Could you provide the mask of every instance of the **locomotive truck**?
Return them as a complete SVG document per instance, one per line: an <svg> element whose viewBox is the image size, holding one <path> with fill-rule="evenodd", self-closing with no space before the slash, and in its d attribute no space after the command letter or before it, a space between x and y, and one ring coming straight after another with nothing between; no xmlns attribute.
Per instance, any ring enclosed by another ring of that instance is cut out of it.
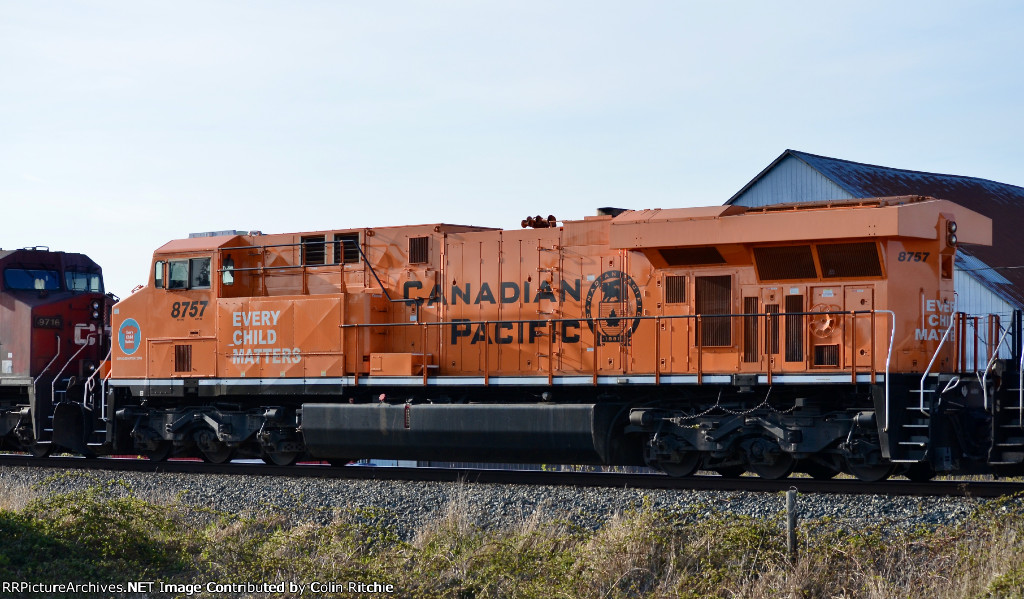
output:
<svg viewBox="0 0 1024 599"><path fill-rule="evenodd" d="M1020 390L1020 319L958 312L953 267L958 244L991 244L990 219L942 199L908 196L813 204L637 210L606 209L577 221L530 216L515 230L441 224L328 230L293 234L231 234L174 240L155 250L146 286L113 306L111 364L101 405L81 405L76 422L84 423L71 445L95 452L143 453L153 459L192 454L216 463L244 455L286 465L306 456L342 464L360 458L626 465L645 465L679 477L703 470L781 479L796 469L824 479L845 471L864 480L878 480L898 472L919 480L943 473L1016 472L1024 462L1024 398Z"/></svg>

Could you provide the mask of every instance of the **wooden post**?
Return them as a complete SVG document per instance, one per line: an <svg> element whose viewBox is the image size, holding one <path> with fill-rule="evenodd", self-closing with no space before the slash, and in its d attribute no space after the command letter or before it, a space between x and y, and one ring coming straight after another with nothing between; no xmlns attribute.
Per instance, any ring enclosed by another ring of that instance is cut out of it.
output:
<svg viewBox="0 0 1024 599"><path fill-rule="evenodd" d="M794 487L786 492L787 532L787 547L789 556L794 560L797 556L798 549L797 544L797 491Z"/></svg>

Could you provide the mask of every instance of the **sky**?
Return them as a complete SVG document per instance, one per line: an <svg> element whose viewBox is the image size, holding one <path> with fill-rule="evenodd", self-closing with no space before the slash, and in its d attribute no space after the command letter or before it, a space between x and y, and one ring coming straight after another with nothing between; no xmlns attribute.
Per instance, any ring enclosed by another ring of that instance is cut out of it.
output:
<svg viewBox="0 0 1024 599"><path fill-rule="evenodd" d="M1012 1L962 2L750 2L626 1L406 2L167 0L55 1L0 0L0 248L35 246L87 254L103 266L108 290L122 297L147 279L152 250L191 232L232 229L284 232L442 222L516 229L528 214L579 220L601 206L660 208L722 204L787 148L890 167L973 176L1024 186L1024 75L1024 3Z"/></svg>

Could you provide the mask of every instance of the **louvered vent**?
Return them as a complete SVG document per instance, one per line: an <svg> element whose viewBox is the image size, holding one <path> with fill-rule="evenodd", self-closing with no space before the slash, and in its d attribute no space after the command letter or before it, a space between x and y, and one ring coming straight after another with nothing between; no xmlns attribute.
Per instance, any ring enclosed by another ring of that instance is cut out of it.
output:
<svg viewBox="0 0 1024 599"><path fill-rule="evenodd" d="M723 264L726 262L716 247L687 247L685 248L671 248L659 250L662 256L669 266L694 266Z"/></svg>
<svg viewBox="0 0 1024 599"><path fill-rule="evenodd" d="M665 276L665 302L668 304L677 304L686 302L686 276Z"/></svg>
<svg viewBox="0 0 1024 599"><path fill-rule="evenodd" d="M409 239L409 264L419 264L429 262L429 237L417 237Z"/></svg>
<svg viewBox="0 0 1024 599"><path fill-rule="evenodd" d="M814 347L814 366L820 366L839 367L839 345L818 345Z"/></svg>
<svg viewBox="0 0 1024 599"><path fill-rule="evenodd" d="M881 267L877 252L875 243L871 242L831 244L817 246L819 260L823 278L873 277L882 276Z"/></svg>
<svg viewBox="0 0 1024 599"><path fill-rule="evenodd" d="M358 246L359 240L359 233L334 234L334 264L345 263L359 263L359 250Z"/></svg>
<svg viewBox="0 0 1024 599"><path fill-rule="evenodd" d="M301 238L302 260L302 265L321 265L325 264L325 236L322 235L318 236L305 236Z"/></svg>
<svg viewBox="0 0 1024 599"><path fill-rule="evenodd" d="M758 353L758 326L759 318L756 314L758 310L759 298L755 297L745 297L743 300L743 310L745 315L743 318L744 338L743 343L743 362L757 362L759 358Z"/></svg>
<svg viewBox="0 0 1024 599"><path fill-rule="evenodd" d="M731 294L731 276L706 276L704 277L695 277L695 309L697 314L703 315L701 326L701 344L706 347L725 346L731 346L731 317L718 315L730 314Z"/></svg>
<svg viewBox="0 0 1024 599"><path fill-rule="evenodd" d="M811 247L807 245L799 246L767 247L758 247L753 250L759 278L764 281L779 280L812 279L817 278Z"/></svg>
<svg viewBox="0 0 1024 599"><path fill-rule="evenodd" d="M192 345L175 345L174 350L175 363L174 372L191 372L192 369L191 365L192 349Z"/></svg>
<svg viewBox="0 0 1024 599"><path fill-rule="evenodd" d="M790 295L785 297L785 311L789 314L785 315L786 338L785 345L785 360L789 362L802 362L804 358L804 323L805 317L801 314L794 314L803 312L803 295Z"/></svg>

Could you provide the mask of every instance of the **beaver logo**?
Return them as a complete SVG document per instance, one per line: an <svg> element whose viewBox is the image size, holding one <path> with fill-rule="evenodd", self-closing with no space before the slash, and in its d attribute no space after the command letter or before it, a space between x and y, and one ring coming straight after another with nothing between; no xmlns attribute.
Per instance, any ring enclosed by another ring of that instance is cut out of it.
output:
<svg viewBox="0 0 1024 599"><path fill-rule="evenodd" d="M613 343L620 343L628 346L632 335L639 325L642 311L642 300L639 288L633 279L621 271L613 270L605 272L593 282L586 297L585 306L585 314L588 319L588 325L595 334L596 344Z"/></svg>

